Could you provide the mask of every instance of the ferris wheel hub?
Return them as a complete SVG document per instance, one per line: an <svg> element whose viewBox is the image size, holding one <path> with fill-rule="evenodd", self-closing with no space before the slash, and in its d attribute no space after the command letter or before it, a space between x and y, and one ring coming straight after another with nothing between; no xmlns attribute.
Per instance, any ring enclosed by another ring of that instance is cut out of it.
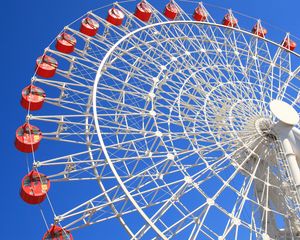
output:
<svg viewBox="0 0 300 240"><path fill-rule="evenodd" d="M299 116L295 109L292 106L285 102L278 100L274 100L270 103L270 107L271 111L274 115L277 118L282 122L288 125L296 125L299 121Z"/></svg>
<svg viewBox="0 0 300 240"><path fill-rule="evenodd" d="M272 130L272 121L270 119L266 118L260 118L255 121L255 127L257 132L263 137L268 140L275 140L276 138L276 137Z"/></svg>

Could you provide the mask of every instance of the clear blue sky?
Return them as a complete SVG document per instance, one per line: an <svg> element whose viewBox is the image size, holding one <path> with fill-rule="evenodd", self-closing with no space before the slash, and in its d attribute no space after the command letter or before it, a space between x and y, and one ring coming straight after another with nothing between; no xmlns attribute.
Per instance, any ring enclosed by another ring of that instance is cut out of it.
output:
<svg viewBox="0 0 300 240"><path fill-rule="evenodd" d="M0 96L1 100L1 128L0 132L1 160L1 202L0 206L2 215L0 222L0 239L19 239L30 240L41 239L45 229L39 209L35 206L29 206L22 202L19 197L20 180L26 172L25 156L15 150L13 143L16 128L24 122L25 112L19 105L21 89L28 84L33 72L34 62L36 58L64 26L91 9L97 8L113 1L107 0L54 0L50 1L32 0L24 1L10 0L1 2L1 63L1 77L2 91ZM299 28L300 24L299 16L300 0L281 1L277 0L228 0L224 1L208 0L205 2L229 8L263 20L273 25L278 26L295 35L300 36ZM108 239L126 239L126 235L120 225L107 223L74 233L75 240ZM278 41L284 36L271 31L268 37ZM153 3L159 0L148 0ZM163 0L162 8L167 1ZM248 25L241 22L241 25ZM298 44L300 49L300 40Z"/></svg>

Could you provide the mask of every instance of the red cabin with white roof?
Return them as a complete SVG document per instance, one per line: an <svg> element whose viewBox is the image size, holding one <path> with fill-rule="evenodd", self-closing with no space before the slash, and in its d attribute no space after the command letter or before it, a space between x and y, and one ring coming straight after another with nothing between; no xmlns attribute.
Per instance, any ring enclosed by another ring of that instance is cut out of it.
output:
<svg viewBox="0 0 300 240"><path fill-rule="evenodd" d="M224 17L222 23L224 26L235 27L237 26L238 21L231 13L227 13Z"/></svg>
<svg viewBox="0 0 300 240"><path fill-rule="evenodd" d="M33 85L29 85L22 90L21 105L25 109L33 111L41 109L44 103L46 95L43 89L40 88Z"/></svg>
<svg viewBox="0 0 300 240"><path fill-rule="evenodd" d="M116 26L118 26L122 25L124 17L125 17L124 13L120 10L113 7L114 8L109 9L108 13L107 18L106 20L110 23Z"/></svg>
<svg viewBox="0 0 300 240"><path fill-rule="evenodd" d="M87 17L83 19L81 23L80 32L88 36L92 37L96 35L98 31L99 27L99 23L95 20L89 17Z"/></svg>
<svg viewBox="0 0 300 240"><path fill-rule="evenodd" d="M57 37L56 48L60 52L68 54L73 52L75 48L77 41L75 37L65 32L63 32Z"/></svg>
<svg viewBox="0 0 300 240"><path fill-rule="evenodd" d="M296 42L295 42L288 37L286 37L282 43L282 46L287 49L291 51L294 51L297 45Z"/></svg>
<svg viewBox="0 0 300 240"><path fill-rule="evenodd" d="M18 150L22 152L28 153L36 151L38 149L40 142L42 138L42 133L39 128L28 123L25 123L25 124L19 127L16 131L15 145Z"/></svg>
<svg viewBox="0 0 300 240"><path fill-rule="evenodd" d="M45 55L44 56L40 56L36 61L36 71L37 75L38 75L45 78L50 78L54 76L56 72L58 65L58 63L55 58Z"/></svg>
<svg viewBox="0 0 300 240"><path fill-rule="evenodd" d="M194 12L193 16L196 21L206 21L206 20L208 16L207 12L204 9L200 4L194 11Z"/></svg>
<svg viewBox="0 0 300 240"><path fill-rule="evenodd" d="M71 235L70 231L64 229L59 226L55 225L52 225L50 229L46 232L43 238L43 240L73 240L73 236Z"/></svg>
<svg viewBox="0 0 300 240"><path fill-rule="evenodd" d="M252 33L260 37L265 37L267 33L267 29L263 28L261 24L258 22L257 22L252 29Z"/></svg>
<svg viewBox="0 0 300 240"><path fill-rule="evenodd" d="M174 20L178 15L180 11L179 9L173 1L171 1L165 6L164 15L169 19Z"/></svg>
<svg viewBox="0 0 300 240"><path fill-rule="evenodd" d="M141 2L137 4L135 13L134 15L142 21L147 22L150 20L152 13L152 11L149 5L149 4L145 3L147 2L143 0Z"/></svg>
<svg viewBox="0 0 300 240"><path fill-rule="evenodd" d="M39 204L43 202L46 198L48 192L50 188L50 180L43 174L36 171L31 171L30 173L25 176L22 180L22 183L20 193L21 198L27 203L30 204Z"/></svg>

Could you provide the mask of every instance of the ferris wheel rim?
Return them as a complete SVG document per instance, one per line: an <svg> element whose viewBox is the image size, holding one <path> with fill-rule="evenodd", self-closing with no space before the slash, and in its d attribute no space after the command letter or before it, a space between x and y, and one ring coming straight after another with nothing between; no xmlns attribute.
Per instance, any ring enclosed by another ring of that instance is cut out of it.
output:
<svg viewBox="0 0 300 240"><path fill-rule="evenodd" d="M147 25L137 29L129 33L124 36L113 45L106 54L101 62L98 68L93 88L93 114L98 137L100 142L103 149L103 152L111 169L122 189L141 215L146 221L163 239L167 239L165 236L148 217L140 207L131 195L123 183L110 158L109 154L106 149L106 146L103 140L102 135L101 129L99 124L97 112L97 100L96 102L97 94L97 87L101 77L102 71L108 59L116 48L124 41L133 35L139 32L153 27L170 24L181 24L179 23L187 24L208 25L218 27L225 28L247 34L260 39L266 42L268 42L280 48L285 49L283 46L271 40L265 38L259 37L256 35L243 29L225 26L220 24L208 22L202 22L183 20L177 20L175 21L165 21L157 23ZM288 51L299 57L300 56L297 52Z"/></svg>

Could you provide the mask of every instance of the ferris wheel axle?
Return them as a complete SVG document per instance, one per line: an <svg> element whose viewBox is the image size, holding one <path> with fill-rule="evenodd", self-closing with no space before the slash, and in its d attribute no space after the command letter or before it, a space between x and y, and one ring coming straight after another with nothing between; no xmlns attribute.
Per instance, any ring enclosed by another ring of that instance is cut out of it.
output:
<svg viewBox="0 0 300 240"><path fill-rule="evenodd" d="M282 143L285 153L290 171L298 192L298 198L300 198L300 170L299 166L300 156L300 130L294 126L299 122L299 118L298 114L292 106L282 101L277 100L273 100L270 104L271 111L279 121L274 125L273 129L278 135Z"/></svg>

